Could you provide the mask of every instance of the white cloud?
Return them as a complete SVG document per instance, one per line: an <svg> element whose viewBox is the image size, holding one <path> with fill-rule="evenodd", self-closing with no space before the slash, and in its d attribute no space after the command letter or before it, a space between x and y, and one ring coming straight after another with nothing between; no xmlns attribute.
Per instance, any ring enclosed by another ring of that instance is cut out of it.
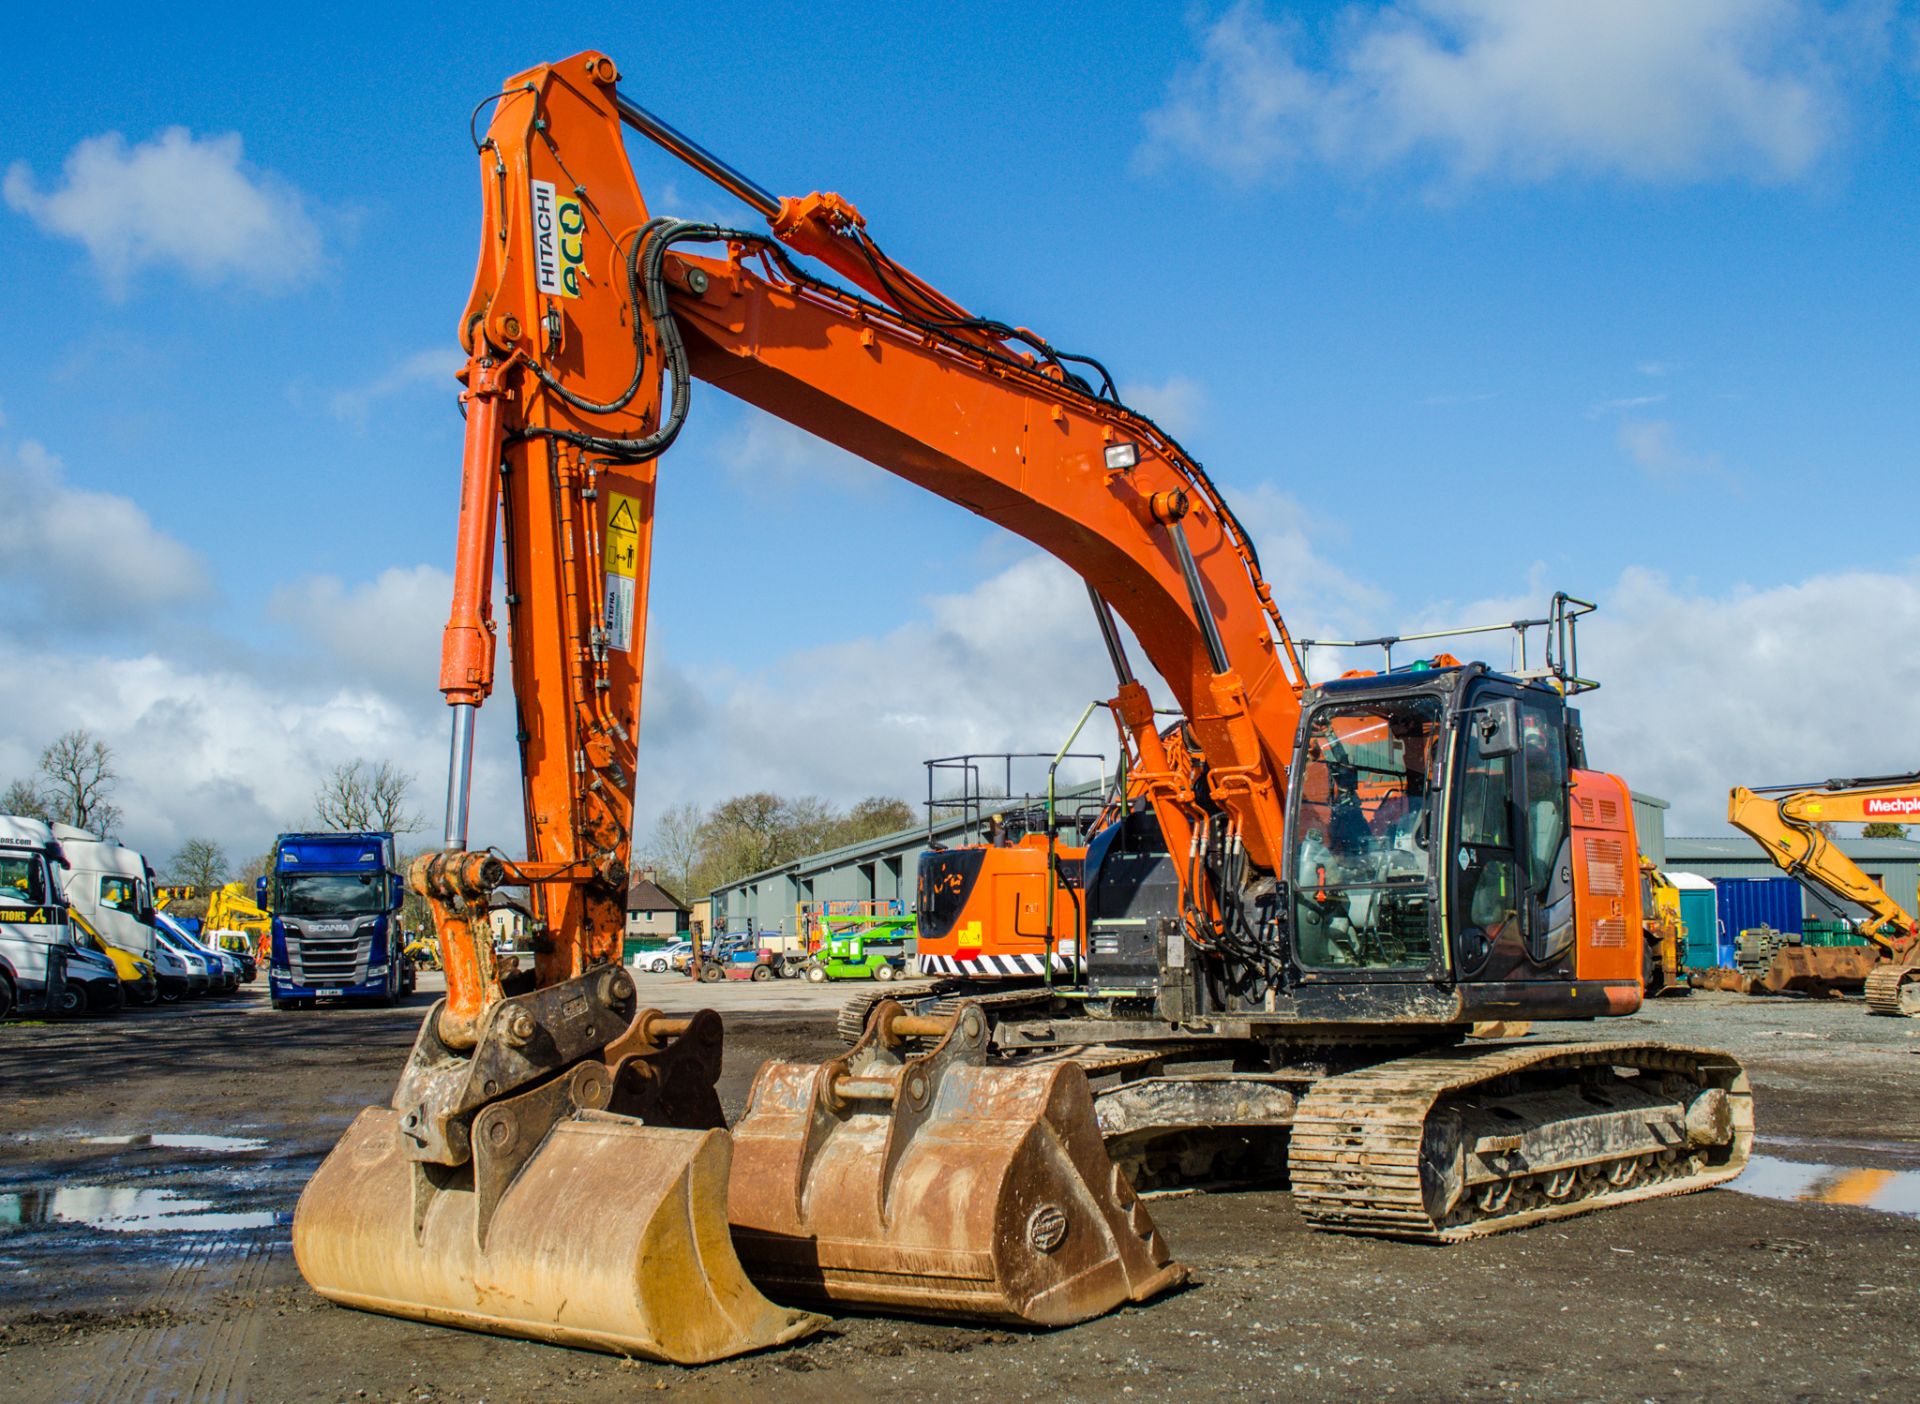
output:
<svg viewBox="0 0 1920 1404"><path fill-rule="evenodd" d="M865 491L875 490L884 472L860 457L754 407L742 403L735 424L720 436L711 454L720 460L729 476L745 487L791 492L823 486Z"/></svg>
<svg viewBox="0 0 1920 1404"><path fill-rule="evenodd" d="M795 652L755 673L690 672L653 653L643 709L641 827L666 806L690 799L707 802L746 788L817 794L843 802L877 792L924 798L924 759L973 751L1050 750L1060 744L1088 701L1112 696L1113 677L1081 579L1050 557L1030 551L970 590L926 600L922 617L888 633ZM1312 520L1289 497L1265 488L1238 496L1237 511L1258 545L1264 570L1296 635L1341 635L1386 606L1386 596L1343 573L1319 548L1341 534L1332 525ZM1077 748L1116 754L1111 724L1096 717ZM1164 702L1168 694L1131 636L1127 648L1134 668Z"/></svg>
<svg viewBox="0 0 1920 1404"><path fill-rule="evenodd" d="M1699 453L1689 452L1680 446L1673 423L1666 420L1629 420L1621 423L1617 436L1619 444L1629 457L1652 477L1670 484L1693 478L1713 479L1729 486L1737 486L1738 478L1717 452Z"/></svg>
<svg viewBox="0 0 1920 1404"><path fill-rule="evenodd" d="M1738 175L1785 181L1806 175L1836 142L1842 121L1838 68L1885 61L1877 7L1834 16L1805 0L1400 0L1375 8L1350 7L1316 33L1292 19L1273 20L1256 0L1240 0L1200 32L1201 57L1178 70L1163 104L1147 115L1146 164L1199 163L1246 182L1315 162L1341 173L1363 173L1409 161L1429 163L1454 185L1485 179L1537 182L1572 171L1667 183Z"/></svg>
<svg viewBox="0 0 1920 1404"><path fill-rule="evenodd" d="M329 411L338 419L363 427L377 403L416 389L430 388L436 390L451 403L460 388L454 376L466 366L468 357L456 347L446 347L419 351L406 356L383 373L362 384L335 392L329 400Z"/></svg>
<svg viewBox="0 0 1920 1404"><path fill-rule="evenodd" d="M323 240L302 193L279 176L246 163L238 133L197 137L184 128L174 126L149 141L131 145L117 132L80 141L66 160L61 183L44 191L26 162L12 163L0 187L8 204L47 231L83 243L112 296L124 297L135 275L148 267L174 265L199 284L239 283L263 291L280 291L310 279L320 267Z"/></svg>
<svg viewBox="0 0 1920 1404"><path fill-rule="evenodd" d="M1583 703L1593 761L1674 802L1670 833L1722 833L1728 787L1909 770L1916 763L1912 739L1920 729L1920 660L1887 641L1914 637L1920 626L1920 564L1910 562L1880 570L1834 572L1760 590L1739 587L1717 595L1675 585L1658 573L1638 568L1626 572L1582 631L1582 665L1603 679L1604 688ZM1820 686L1821 679L1845 679L1844 686Z"/></svg>
<svg viewBox="0 0 1920 1404"><path fill-rule="evenodd" d="M1587 418L1596 419L1611 413L1619 413L1629 410L1641 408L1665 402L1668 397L1665 392L1651 394L1616 398L1599 401L1588 409Z"/></svg>
<svg viewBox="0 0 1920 1404"><path fill-rule="evenodd" d="M1637 363L1635 368L1640 374L1654 378L1664 377L1683 368L1681 363L1658 360L1645 360Z"/></svg>
<svg viewBox="0 0 1920 1404"><path fill-rule="evenodd" d="M1174 375L1161 382L1130 381L1118 386L1120 401L1151 419L1177 438L1191 434L1199 427L1207 407L1207 394L1198 382L1184 375Z"/></svg>
<svg viewBox="0 0 1920 1404"><path fill-rule="evenodd" d="M13 620L15 630L64 629L90 632L138 631L169 610L206 600L214 594L211 577L202 556L156 527L143 509L124 497L70 485L60 459L30 439L11 451L0 448L0 578L26 591L28 607Z"/></svg>
<svg viewBox="0 0 1920 1404"><path fill-rule="evenodd" d="M452 593L452 578L446 571L427 565L388 568L373 581L350 586L331 576L309 577L277 588L267 600L267 617L294 630L298 637L321 650L341 673L397 697L434 696L438 681L441 633L447 619Z"/></svg>

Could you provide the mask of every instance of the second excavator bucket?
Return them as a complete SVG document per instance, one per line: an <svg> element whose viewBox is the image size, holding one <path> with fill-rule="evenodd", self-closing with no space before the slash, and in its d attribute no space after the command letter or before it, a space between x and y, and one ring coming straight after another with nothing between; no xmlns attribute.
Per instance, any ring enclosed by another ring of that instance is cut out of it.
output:
<svg viewBox="0 0 1920 1404"><path fill-rule="evenodd" d="M703 1363L794 1340L819 1328L821 1317L770 1303L747 1278L731 1244L727 1216L730 1147L712 1085L718 1072L719 1022L710 1012L679 1022L632 1009L632 981L604 971L497 1005L471 1057L454 1059L435 1033L439 1005L425 1023L392 1108L365 1109L309 1182L296 1209L292 1238L300 1270L319 1293L343 1305L427 1321L683 1364ZM626 1032L611 1044L590 1047L569 1035L584 1012ZM525 1087L513 1085L514 1070L527 1062L565 1065ZM452 1083L475 1085L478 1104Z"/></svg>
<svg viewBox="0 0 1920 1404"><path fill-rule="evenodd" d="M820 1065L768 1062L756 1077L745 1117L735 1126L730 1201L735 1243L753 1281L776 1299L952 1318L1044 1325L1074 1324L1165 1291L1185 1279L1125 1174L1105 1152L1084 1071L1064 1061L1017 1068L987 1065L988 1027L981 1010L968 1006L946 1019L914 1017L890 1000L873 1010L865 1036L845 1056ZM913 1039L938 1039L926 1052L906 1052Z"/></svg>

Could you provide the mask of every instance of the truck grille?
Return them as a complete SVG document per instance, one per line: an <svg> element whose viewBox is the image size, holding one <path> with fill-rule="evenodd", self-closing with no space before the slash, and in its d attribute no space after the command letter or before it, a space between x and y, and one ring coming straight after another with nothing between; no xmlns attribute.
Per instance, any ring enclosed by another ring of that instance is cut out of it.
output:
<svg viewBox="0 0 1920 1404"><path fill-rule="evenodd" d="M308 987L360 984L365 981L373 933L370 924L345 932L288 931L288 953L292 978L296 984Z"/></svg>

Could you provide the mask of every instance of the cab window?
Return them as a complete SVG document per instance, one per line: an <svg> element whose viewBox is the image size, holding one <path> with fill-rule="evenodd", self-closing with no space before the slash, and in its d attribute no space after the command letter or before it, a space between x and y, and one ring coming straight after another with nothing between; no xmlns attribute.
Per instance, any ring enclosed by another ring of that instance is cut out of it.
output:
<svg viewBox="0 0 1920 1404"><path fill-rule="evenodd" d="M1328 969L1383 970L1425 966L1432 958L1427 885L1439 778L1435 766L1442 723L1438 699L1415 697L1321 709L1309 726L1298 784L1294 864L1297 956L1304 965Z"/></svg>
<svg viewBox="0 0 1920 1404"><path fill-rule="evenodd" d="M100 879L99 899L102 906L128 912L138 912L139 905L135 881L130 878L115 876L104 876Z"/></svg>
<svg viewBox="0 0 1920 1404"><path fill-rule="evenodd" d="M1556 713L1534 703L1522 704L1522 751L1525 762L1527 853L1528 879L1534 892L1544 897L1551 885L1555 863L1568 830L1568 768L1563 728Z"/></svg>
<svg viewBox="0 0 1920 1404"><path fill-rule="evenodd" d="M0 856L0 904L19 906L39 906L47 903L43 864L37 856L25 855Z"/></svg>
<svg viewBox="0 0 1920 1404"><path fill-rule="evenodd" d="M1486 756L1482 750L1483 736L1478 728L1469 728L1459 786L1458 831L1452 859L1454 909L1462 914L1461 958L1470 968L1478 964L1498 941L1516 936L1520 928L1520 875L1513 851L1513 756Z"/></svg>

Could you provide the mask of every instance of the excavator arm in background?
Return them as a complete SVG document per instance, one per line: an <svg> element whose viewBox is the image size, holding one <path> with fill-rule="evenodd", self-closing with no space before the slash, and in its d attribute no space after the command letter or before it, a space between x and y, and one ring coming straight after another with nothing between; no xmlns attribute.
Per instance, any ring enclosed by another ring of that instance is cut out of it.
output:
<svg viewBox="0 0 1920 1404"><path fill-rule="evenodd" d="M1909 819L1920 813L1920 773L1901 775L1829 780L1820 784L1753 789L1734 787L1729 794L1728 821L1757 841L1778 867L1825 897L1866 909L1859 929L1887 958L1866 976L1867 1007L1876 1014L1920 1016L1920 922L1828 837L1821 825Z"/></svg>

